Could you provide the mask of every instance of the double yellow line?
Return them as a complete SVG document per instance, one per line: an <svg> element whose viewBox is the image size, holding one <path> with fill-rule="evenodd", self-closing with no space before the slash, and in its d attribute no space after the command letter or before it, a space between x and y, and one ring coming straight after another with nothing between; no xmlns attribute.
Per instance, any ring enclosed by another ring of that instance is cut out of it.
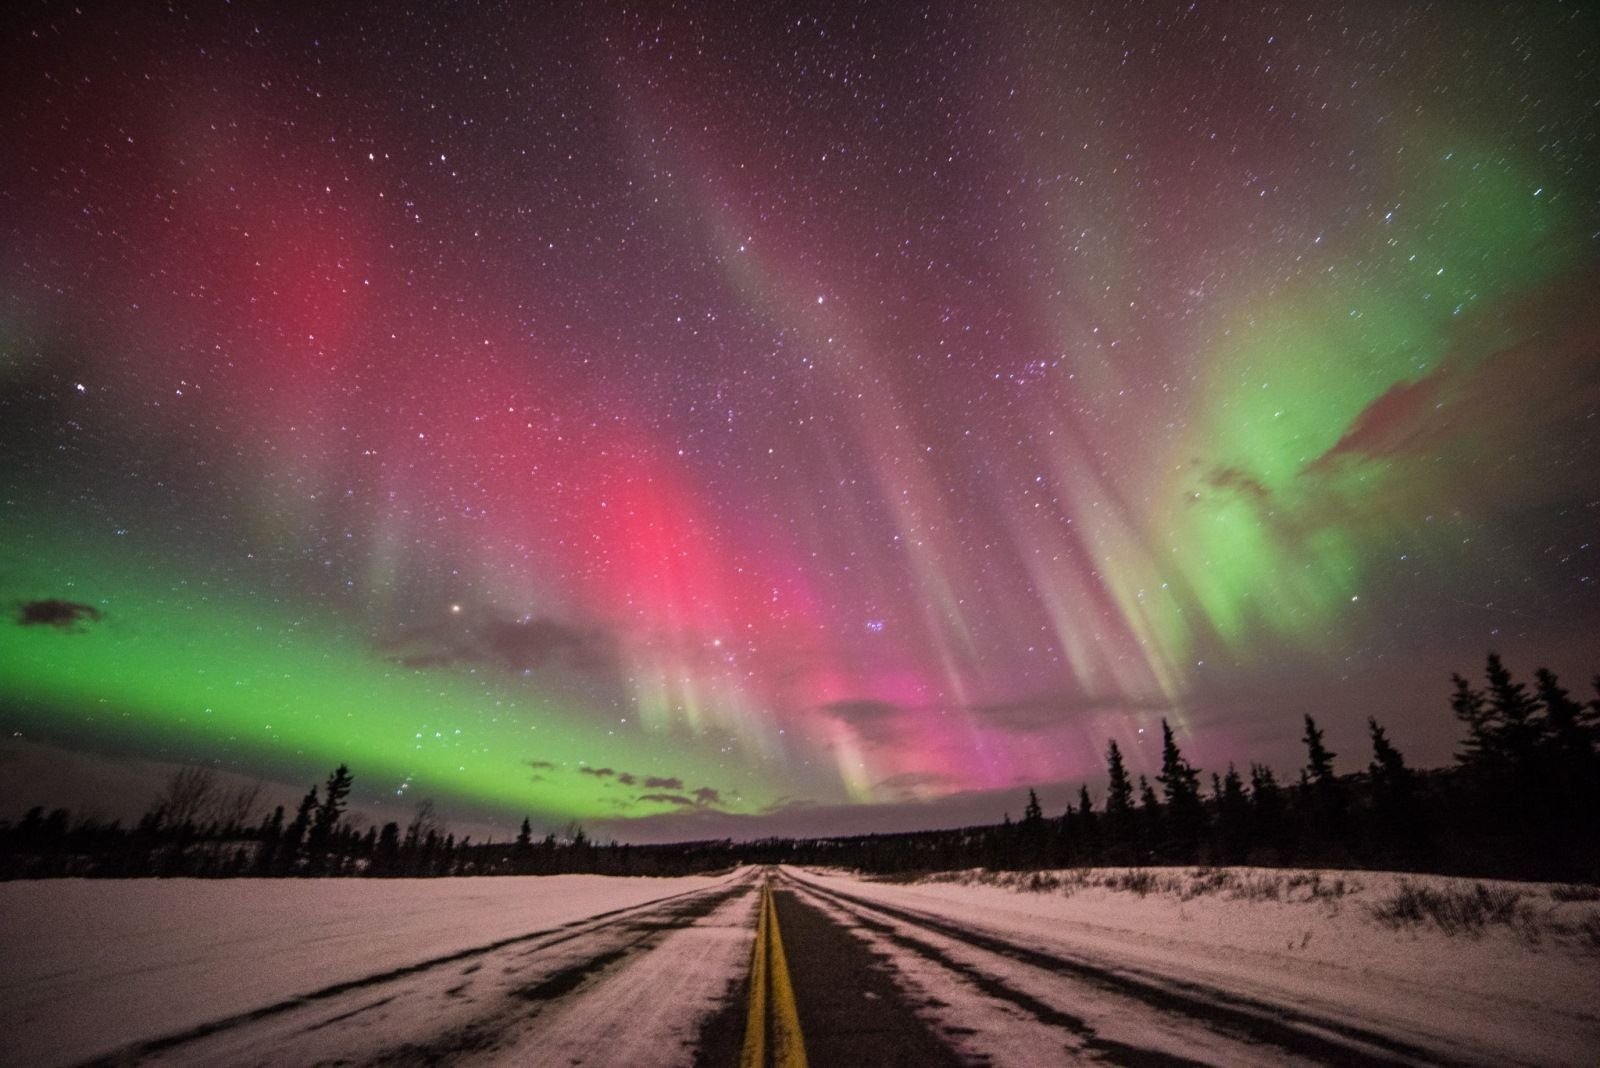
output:
<svg viewBox="0 0 1600 1068"><path fill-rule="evenodd" d="M753 955L746 1030L739 1068L766 1068L769 1024L771 1032L771 1065L775 1068L807 1068L807 1059L769 881L762 886L759 919Z"/></svg>

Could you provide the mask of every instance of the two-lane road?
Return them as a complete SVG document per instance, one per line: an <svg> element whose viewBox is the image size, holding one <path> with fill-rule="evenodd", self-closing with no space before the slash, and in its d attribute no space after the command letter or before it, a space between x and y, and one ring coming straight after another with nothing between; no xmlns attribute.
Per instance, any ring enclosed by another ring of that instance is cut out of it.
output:
<svg viewBox="0 0 1600 1068"><path fill-rule="evenodd" d="M496 941L329 987L125 1048L99 1063L229 1065L687 1065L749 1068L850 1065L1213 1065L1565 1063L1520 1055L1514 1038L1493 1049L1397 1013L1341 1012L1339 998L1311 999L1275 988L1268 973L1245 992L1190 969L1122 957L1076 940L1073 931L1010 929L977 913L950 914L925 894L789 869L745 870L684 893ZM251 961L214 961L219 983Z"/></svg>

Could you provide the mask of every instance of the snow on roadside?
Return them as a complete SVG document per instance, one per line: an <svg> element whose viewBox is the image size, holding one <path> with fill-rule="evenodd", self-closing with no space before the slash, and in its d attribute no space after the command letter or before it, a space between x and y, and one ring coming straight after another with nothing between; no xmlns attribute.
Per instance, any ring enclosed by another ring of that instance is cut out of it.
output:
<svg viewBox="0 0 1600 1068"><path fill-rule="evenodd" d="M1286 1003L1415 1041L1461 1060L1543 1064L1594 1064L1600 1053L1600 948L1595 935L1600 904L1550 885L1363 872L1169 868L1076 870L1040 874L965 872L910 884L868 881L836 872L809 872L807 878L856 897L928 912L1039 948L1136 972L1191 981L1273 1003ZM1515 895L1508 922L1446 932L1432 922L1392 924L1377 916L1407 889L1476 897L1480 884L1496 903Z"/></svg>
<svg viewBox="0 0 1600 1068"><path fill-rule="evenodd" d="M727 876L660 879L575 876L405 880L61 880L0 883L0 1063L39 1065L69 1063L363 976L716 884Z"/></svg>

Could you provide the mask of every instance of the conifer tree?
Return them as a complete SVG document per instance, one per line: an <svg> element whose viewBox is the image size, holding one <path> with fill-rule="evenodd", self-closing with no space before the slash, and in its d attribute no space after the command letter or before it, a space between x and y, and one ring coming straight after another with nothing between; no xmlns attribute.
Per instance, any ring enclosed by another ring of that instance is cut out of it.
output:
<svg viewBox="0 0 1600 1068"><path fill-rule="evenodd" d="M1308 714L1304 716L1305 732L1303 739L1308 748L1308 758L1306 769L1310 781L1315 784L1324 784L1334 781L1333 760L1336 754L1328 750L1323 742L1323 731L1317 727L1315 720Z"/></svg>
<svg viewBox="0 0 1600 1068"><path fill-rule="evenodd" d="M1251 838L1256 845L1273 849L1281 861L1286 843L1284 839L1284 804L1282 791L1271 768L1264 764L1252 762L1250 769L1251 781L1250 799L1252 828Z"/></svg>
<svg viewBox="0 0 1600 1068"><path fill-rule="evenodd" d="M1333 771L1333 758L1337 755L1325 746L1322 731L1308 713L1304 716L1305 732L1303 739L1307 747L1307 763L1301 772L1301 798L1312 834L1327 841L1342 840L1347 834L1346 801L1343 788Z"/></svg>
<svg viewBox="0 0 1600 1068"><path fill-rule="evenodd" d="M1242 780L1234 765L1230 763L1225 776L1220 779L1213 773L1213 786L1216 797L1217 817L1217 852L1220 863L1231 864L1241 863L1245 855L1248 838L1250 810L1249 801L1245 794Z"/></svg>
<svg viewBox="0 0 1600 1068"><path fill-rule="evenodd" d="M1107 744L1107 763L1109 782L1105 806L1105 837L1109 848L1114 851L1130 842L1132 836L1133 788L1119 747L1114 739Z"/></svg>
<svg viewBox="0 0 1600 1068"><path fill-rule="evenodd" d="M307 838L307 852L311 874L323 874L328 868L327 860L330 849L336 845L336 832L353 781L347 765L341 763L327 778L322 803L316 806Z"/></svg>
<svg viewBox="0 0 1600 1068"><path fill-rule="evenodd" d="M1077 845L1082 857L1090 860L1098 858L1100 846L1099 829L1090 794L1086 785L1081 785L1077 815Z"/></svg>
<svg viewBox="0 0 1600 1068"><path fill-rule="evenodd" d="M1158 778L1165 792L1170 833L1182 859L1190 859L1199 840L1204 821L1204 812L1200 798L1199 773L1183 758L1168 721L1162 719L1163 745L1163 768Z"/></svg>
<svg viewBox="0 0 1600 1068"><path fill-rule="evenodd" d="M1113 821L1117 821L1125 818L1132 808L1133 788L1120 749L1114 739L1108 743L1107 760L1109 782L1106 803L1106 816Z"/></svg>
<svg viewBox="0 0 1600 1068"><path fill-rule="evenodd" d="M1148 854L1159 846L1163 839L1163 818L1162 805L1153 787L1145 776L1141 774L1139 778L1140 803L1138 812L1141 842Z"/></svg>
<svg viewBox="0 0 1600 1068"><path fill-rule="evenodd" d="M1369 767L1372 784L1376 838L1380 842L1414 851L1420 843L1414 773L1406 765L1401 754L1387 738L1385 730L1373 717L1369 717L1368 723L1373 749L1373 757Z"/></svg>
<svg viewBox="0 0 1600 1068"><path fill-rule="evenodd" d="M1484 694L1472 688L1467 679L1457 673L1452 675L1454 690L1450 701L1455 717L1466 727L1468 734L1462 748L1455 756L1459 764L1470 769L1482 771L1491 763L1494 747L1495 726L1487 707Z"/></svg>
<svg viewBox="0 0 1600 1068"><path fill-rule="evenodd" d="M1023 820L1024 824L1038 824L1043 822L1043 813L1035 789L1029 788L1028 800L1025 806Z"/></svg>
<svg viewBox="0 0 1600 1068"><path fill-rule="evenodd" d="M287 874L292 874L296 869L300 855L301 848L318 806L317 788L313 785L298 806L296 817L284 833L278 860L280 870Z"/></svg>
<svg viewBox="0 0 1600 1068"><path fill-rule="evenodd" d="M1544 729L1540 702L1528 694L1524 683L1515 681L1497 654L1490 652L1486 662L1487 697L1495 724L1493 743L1502 761L1509 766L1513 773L1525 781L1536 772L1536 759Z"/></svg>

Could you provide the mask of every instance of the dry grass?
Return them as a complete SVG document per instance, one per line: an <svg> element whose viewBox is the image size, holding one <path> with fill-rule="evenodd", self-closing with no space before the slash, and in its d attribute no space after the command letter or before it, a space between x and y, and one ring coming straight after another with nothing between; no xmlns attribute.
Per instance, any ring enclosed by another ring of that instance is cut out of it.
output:
<svg viewBox="0 0 1600 1068"><path fill-rule="evenodd" d="M1477 937L1490 925L1521 926L1528 930L1537 930L1537 922L1530 923L1531 911L1522 902L1523 892L1502 888L1491 888L1482 883L1475 883L1469 888L1435 888L1403 879L1398 889L1390 897L1369 906L1370 913L1378 921L1397 928L1430 923L1447 934L1465 933Z"/></svg>

